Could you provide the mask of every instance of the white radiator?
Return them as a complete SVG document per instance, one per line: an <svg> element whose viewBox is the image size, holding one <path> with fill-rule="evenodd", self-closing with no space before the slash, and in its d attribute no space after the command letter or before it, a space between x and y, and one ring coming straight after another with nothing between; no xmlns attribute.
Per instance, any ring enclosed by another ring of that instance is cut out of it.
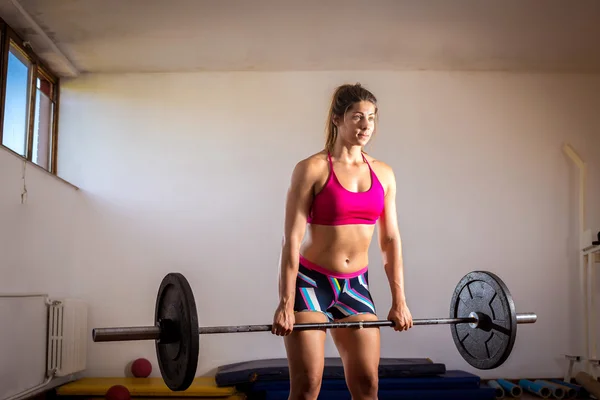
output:
<svg viewBox="0 0 600 400"><path fill-rule="evenodd" d="M90 337L87 333L87 304L79 299L62 299L54 300L44 293L0 293L0 320L3 321L0 330L0 400L21 400L75 379L76 373L84 370L86 366L86 347Z"/></svg>
<svg viewBox="0 0 600 400"><path fill-rule="evenodd" d="M49 375L63 376L79 372L85 370L87 359L87 344L89 337L87 325L87 305L83 300L67 298L68 299L54 299L50 301L48 316L47 369Z"/></svg>

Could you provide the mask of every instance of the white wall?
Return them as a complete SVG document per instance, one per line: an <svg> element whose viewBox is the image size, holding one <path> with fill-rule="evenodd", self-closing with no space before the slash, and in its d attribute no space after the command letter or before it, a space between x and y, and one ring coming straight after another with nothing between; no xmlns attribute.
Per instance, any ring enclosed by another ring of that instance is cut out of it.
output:
<svg viewBox="0 0 600 400"><path fill-rule="evenodd" d="M326 113L331 92L340 83L361 81L379 97L381 113L380 131L368 151L393 166L398 182L399 221L403 236L407 295L414 318L447 316L453 288L463 274L479 268L494 271L507 282L519 311L535 311L539 319L536 325L522 326L510 361L495 371L474 371L484 377L562 376L562 354L579 351L576 321L577 269L576 170L561 151L562 142L569 141L591 165L588 205L597 204L600 198L598 150L600 78L590 76L423 72L359 72L291 73L210 73L85 76L63 84L60 121L60 175L81 187L85 200L74 237L64 236L73 250L72 294L91 301L90 327L152 324L156 289L166 272L183 271L194 289L202 325L270 323L277 300L277 278L285 193L294 163L322 148ZM282 340L268 333L201 336L199 374L207 373L220 364L250 359L285 356ZM383 357L429 357L450 367L472 371L457 353L447 326L428 326L400 334L383 329ZM130 360L141 355L155 361L153 342L90 343L89 375L120 375ZM371 251L371 284L381 319L386 317L391 300L375 239ZM600 230L600 209L589 208L589 222ZM331 341L327 341L327 355L337 355Z"/></svg>
<svg viewBox="0 0 600 400"><path fill-rule="evenodd" d="M0 293L42 292L55 297L68 296L71 291L71 278L73 249L72 239L82 198L77 188L50 175L41 169L30 163L24 163L23 159L0 146L0 254L2 254L0 288Z"/></svg>
<svg viewBox="0 0 600 400"><path fill-rule="evenodd" d="M0 332L0 352L2 359L0 366L0 397L4 398L21 392L43 382L46 371L46 334L47 316L43 294L58 298L71 295L73 282L71 273L73 269L72 258L74 253L72 240L82 198L76 188L50 175L0 146L0 295L16 295L12 297L0 296L0 317L2 321ZM17 297L18 294L41 294L35 297ZM11 355L17 360L7 362Z"/></svg>

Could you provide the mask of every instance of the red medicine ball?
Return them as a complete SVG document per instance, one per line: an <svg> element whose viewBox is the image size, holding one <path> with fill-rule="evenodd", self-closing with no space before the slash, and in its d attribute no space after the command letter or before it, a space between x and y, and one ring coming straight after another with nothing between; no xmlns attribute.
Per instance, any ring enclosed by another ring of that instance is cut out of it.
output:
<svg viewBox="0 0 600 400"><path fill-rule="evenodd" d="M111 387L110 387L106 393L104 397L108 400L130 400L131 396L129 391L125 386L119 385L115 385Z"/></svg>
<svg viewBox="0 0 600 400"><path fill-rule="evenodd" d="M147 359L143 358L138 358L133 362L131 367L131 371L134 377L138 377L145 378L151 374L152 370L152 365Z"/></svg>

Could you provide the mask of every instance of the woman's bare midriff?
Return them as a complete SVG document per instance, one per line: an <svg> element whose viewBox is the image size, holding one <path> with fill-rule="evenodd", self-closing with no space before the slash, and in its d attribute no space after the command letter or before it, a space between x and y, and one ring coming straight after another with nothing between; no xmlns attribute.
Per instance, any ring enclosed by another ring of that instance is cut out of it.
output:
<svg viewBox="0 0 600 400"><path fill-rule="evenodd" d="M375 226L373 225L349 225L333 226L315 225L307 224L306 240L301 247L300 252L306 259L316 264L333 272L340 273L351 273L362 269L368 265L368 252Z"/></svg>

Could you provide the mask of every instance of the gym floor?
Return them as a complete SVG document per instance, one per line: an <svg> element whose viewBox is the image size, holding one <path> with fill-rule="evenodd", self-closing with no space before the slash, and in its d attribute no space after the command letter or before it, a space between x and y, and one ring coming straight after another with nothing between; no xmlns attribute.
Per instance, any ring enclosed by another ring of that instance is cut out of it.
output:
<svg viewBox="0 0 600 400"><path fill-rule="evenodd" d="M46 395L42 395L31 399L32 400L68 400L72 398L72 396L58 396ZM175 400L180 399L177 397L167 397L163 398L157 397L135 397L135 400L163 400L161 399ZM527 400L530 399L539 399L542 398L534 394L524 393L519 399ZM77 400L98 400L98 397L87 397L83 396L81 397L77 397ZM576 399L591 399L591 397L579 397ZM193 399L193 397L185 397L185 399ZM510 399L510 397L505 397L505 399Z"/></svg>

